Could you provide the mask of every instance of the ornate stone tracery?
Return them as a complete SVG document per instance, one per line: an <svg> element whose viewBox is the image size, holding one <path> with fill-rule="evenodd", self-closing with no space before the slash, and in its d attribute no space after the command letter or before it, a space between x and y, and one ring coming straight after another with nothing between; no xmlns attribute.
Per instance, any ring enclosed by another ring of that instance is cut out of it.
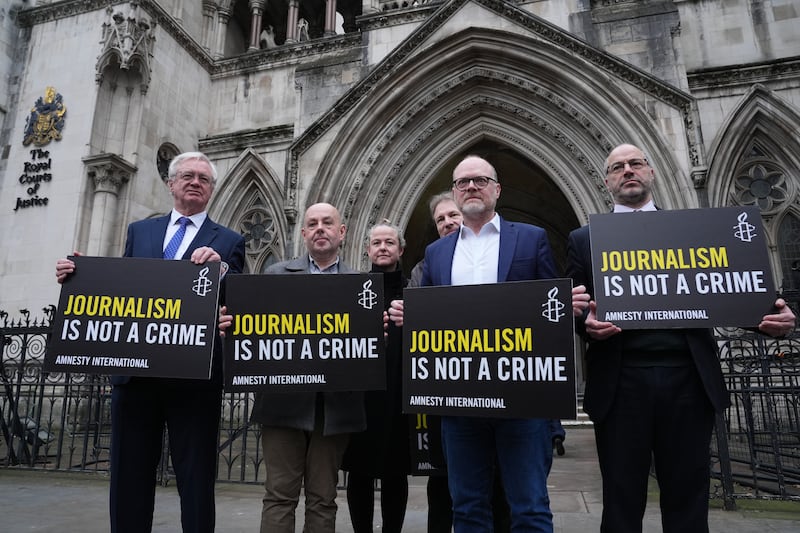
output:
<svg viewBox="0 0 800 533"><path fill-rule="evenodd" d="M733 203L740 205L755 205L759 207L763 215L772 215L781 210L792 197L791 186L787 179L785 170L770 157L757 142L754 142L750 150L743 158L735 174L732 195Z"/></svg>
<svg viewBox="0 0 800 533"><path fill-rule="evenodd" d="M111 64L115 64L122 70L136 70L142 77L141 93L146 94L150 82L151 70L150 62L153 54L153 46L155 39L153 31L154 25L143 13L139 8L138 2L132 2L126 6L118 6L116 10L110 6L107 10L110 20L102 24L101 52L96 65L96 79L99 85L102 81L105 69ZM120 7L128 7L125 11Z"/></svg>

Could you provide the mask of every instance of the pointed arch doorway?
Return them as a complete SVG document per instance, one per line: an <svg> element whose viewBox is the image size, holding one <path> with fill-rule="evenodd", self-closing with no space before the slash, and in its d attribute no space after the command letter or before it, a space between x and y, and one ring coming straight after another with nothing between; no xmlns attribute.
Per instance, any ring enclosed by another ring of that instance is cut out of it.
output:
<svg viewBox="0 0 800 533"><path fill-rule="evenodd" d="M494 140L482 139L470 145L457 156L449 159L431 179L413 210L405 229L407 246L404 256L404 269L408 272L423 258L425 247L439 237L431 219L428 202L432 196L451 189L452 170L465 155L474 154L485 158L496 168L501 186L501 193L497 206L498 213L507 220L537 225L547 230L559 275L563 275L566 263L566 245L569 232L580 226L579 220L566 196L544 169L513 148Z"/></svg>
<svg viewBox="0 0 800 533"><path fill-rule="evenodd" d="M566 249L569 232L581 225L568 198L543 168L515 149L494 140L482 139L470 145L461 153L447 160L436 174L432 176L412 212L405 229L407 244L402 263L407 274L424 256L425 247L438 238L429 210L429 200L435 195L451 188L452 170L465 155L474 154L485 158L495 167L502 188L497 207L498 213L507 220L532 224L546 229L552 247L558 275L564 276L567 253ZM585 379L583 342L576 344L576 380L579 393L583 392Z"/></svg>

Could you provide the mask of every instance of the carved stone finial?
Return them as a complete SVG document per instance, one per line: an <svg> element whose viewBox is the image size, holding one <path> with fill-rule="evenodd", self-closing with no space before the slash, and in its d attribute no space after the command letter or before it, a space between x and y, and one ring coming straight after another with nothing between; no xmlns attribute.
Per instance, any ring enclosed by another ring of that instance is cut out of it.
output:
<svg viewBox="0 0 800 533"><path fill-rule="evenodd" d="M151 75L151 60L155 38L153 30L154 25L149 18L145 16L139 8L138 2L134 1L129 4L125 13L124 6L108 7L109 20L102 25L101 52L96 65L97 72L96 77L98 84L102 79L104 70L109 64L118 63L120 70L137 70L142 76L142 93L146 93Z"/></svg>

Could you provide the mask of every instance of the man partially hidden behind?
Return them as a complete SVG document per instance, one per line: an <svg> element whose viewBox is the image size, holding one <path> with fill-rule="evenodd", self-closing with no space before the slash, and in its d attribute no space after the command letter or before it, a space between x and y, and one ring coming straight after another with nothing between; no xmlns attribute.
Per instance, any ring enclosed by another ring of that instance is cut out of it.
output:
<svg viewBox="0 0 800 533"><path fill-rule="evenodd" d="M366 428L366 417L362 392L320 392L316 393L257 393L251 419L262 426L261 440L266 471L265 489L260 533L295 533L295 513L302 486L305 496L305 520L304 531L311 533L334 533L337 508L336 504L338 473L351 433L362 431ZM325 274L358 273L339 259L339 248L347 232L337 208L327 203L317 203L306 209L301 232L309 254L270 266L265 274ZM219 327L222 332L230 326L233 317L224 306L221 310Z"/></svg>
<svg viewBox="0 0 800 533"><path fill-rule="evenodd" d="M659 485L663 532L668 533L708 533L708 507L710 475L710 444L715 414L727 408L730 403L717 356L717 347L710 329L623 330L611 323L597 320L595 302L591 301L586 314L578 319L577 329L588 343L584 408L593 421L603 485L603 509L601 531L611 533L640 533L646 504L648 479L652 456ZM656 210L652 196L655 173L642 150L633 145L625 144L615 148L606 159L606 185L615 202L614 213ZM569 234L567 274L578 284L586 285L589 295L594 294L588 225ZM776 314L765 315L757 328L768 335L784 335L794 330L795 316L781 298L775 302ZM634 225L637 214L627 214Z"/></svg>
<svg viewBox="0 0 800 533"><path fill-rule="evenodd" d="M553 532L553 525L546 482L552 461L551 423L546 419L505 419L443 415L441 424L449 487L453 502L453 525L456 533L493 531L493 523L490 502L495 465L499 465L501 478L511 512L511 531ZM552 255L545 231L535 226L504 221L495 211L501 188L495 169L489 162L479 156L467 156L453 170L453 195L464 220L460 230L429 245L426 249L421 286L461 285L554 278L556 274ZM578 313L588 303L583 286L573 289L573 312ZM389 312L391 319L399 326L403 321L403 304L397 300L392 302ZM481 313L480 302L476 302L474 313Z"/></svg>
<svg viewBox="0 0 800 533"><path fill-rule="evenodd" d="M213 532L215 525L214 485L216 477L222 386L221 341L215 340L211 380L175 379L113 376L111 416L112 420L110 502L111 533L146 533L152 530L157 468L161 457L164 426L168 429L170 453L180 499L182 528L185 533ZM212 221L205 211L217 181L217 171L208 158L200 152L188 152L176 156L169 165L167 182L174 201L173 211L166 216L134 222L128 228L124 256L190 260L196 264L225 261L233 273L241 273L244 263L244 237ZM75 270L74 262L65 258L57 260L56 275L60 284Z"/></svg>

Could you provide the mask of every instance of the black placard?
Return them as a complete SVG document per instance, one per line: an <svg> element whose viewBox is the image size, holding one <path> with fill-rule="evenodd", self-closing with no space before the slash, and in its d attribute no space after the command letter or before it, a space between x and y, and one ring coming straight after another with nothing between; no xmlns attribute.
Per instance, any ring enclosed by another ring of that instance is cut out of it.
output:
<svg viewBox="0 0 800 533"><path fill-rule="evenodd" d="M573 319L571 309L571 279L544 280L478 285L416 288L404 290L403 399L404 412L465 416L569 418L576 417L576 398Z"/></svg>
<svg viewBox="0 0 800 533"><path fill-rule="evenodd" d="M78 372L140 376L208 379L210 375L216 326L220 263L210 262L199 266L189 261L167 261L159 259L129 258L108 258L80 256L72 257L77 269L63 282L51 340L44 362L45 371Z"/></svg>
<svg viewBox="0 0 800 533"><path fill-rule="evenodd" d="M381 274L357 274L307 275L233 275L228 277L226 288L228 309L234 320L225 337L225 388L229 391L263 391L276 392L385 390L385 342L383 328L383 283Z"/></svg>
<svg viewBox="0 0 800 533"><path fill-rule="evenodd" d="M709 209L674 210L618 214L591 215L590 221L593 273L598 320L611 322L626 329L676 328L693 328L719 326L757 326L763 315L770 312L776 297L773 279L767 251L766 238L758 207L728 207Z"/></svg>

